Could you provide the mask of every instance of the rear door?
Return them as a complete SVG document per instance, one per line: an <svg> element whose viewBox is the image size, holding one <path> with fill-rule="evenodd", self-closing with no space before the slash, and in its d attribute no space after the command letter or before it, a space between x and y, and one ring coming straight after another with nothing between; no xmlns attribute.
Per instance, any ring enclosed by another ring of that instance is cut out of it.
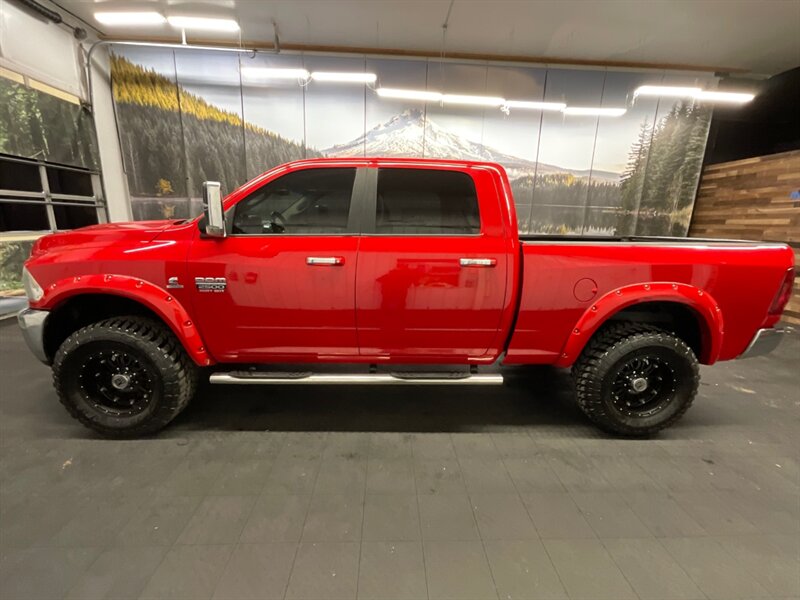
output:
<svg viewBox="0 0 800 600"><path fill-rule="evenodd" d="M355 208L366 170L347 167L317 167L290 171L253 191L225 214L230 226L227 238L199 238L194 242L188 264L194 305L201 333L211 353L217 360L243 362L294 361L356 358L358 354L355 320L355 282L358 242Z"/></svg>
<svg viewBox="0 0 800 600"><path fill-rule="evenodd" d="M445 362L484 357L496 343L506 298L506 280L508 276L507 241L503 233L497 192L488 172L471 168L421 167L398 163L371 170L363 216L363 230L356 277L356 308L360 353L378 360L421 359Z"/></svg>

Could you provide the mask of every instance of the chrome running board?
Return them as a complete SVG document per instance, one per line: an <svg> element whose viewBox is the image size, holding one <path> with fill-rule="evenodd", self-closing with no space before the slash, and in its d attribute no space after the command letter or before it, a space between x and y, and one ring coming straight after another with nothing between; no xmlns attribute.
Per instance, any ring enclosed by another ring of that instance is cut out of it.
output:
<svg viewBox="0 0 800 600"><path fill-rule="evenodd" d="M361 384L376 385L420 384L433 385L502 385L505 378L500 374L438 373L389 373L337 374L284 373L217 372L210 376L210 384L264 385L272 384L289 385L334 385L338 384L353 385Z"/></svg>

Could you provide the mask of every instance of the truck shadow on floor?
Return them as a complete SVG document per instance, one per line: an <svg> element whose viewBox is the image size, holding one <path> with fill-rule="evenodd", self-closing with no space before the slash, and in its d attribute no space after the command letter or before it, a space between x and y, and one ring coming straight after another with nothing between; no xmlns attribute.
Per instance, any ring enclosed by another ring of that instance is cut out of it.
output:
<svg viewBox="0 0 800 600"><path fill-rule="evenodd" d="M516 429L523 427L593 430L575 404L572 382L568 372L550 367L526 367L507 372L505 385L499 386L379 386L313 385L221 386L203 385L190 407L173 423L170 432L206 430L251 431L372 431L450 432Z"/></svg>

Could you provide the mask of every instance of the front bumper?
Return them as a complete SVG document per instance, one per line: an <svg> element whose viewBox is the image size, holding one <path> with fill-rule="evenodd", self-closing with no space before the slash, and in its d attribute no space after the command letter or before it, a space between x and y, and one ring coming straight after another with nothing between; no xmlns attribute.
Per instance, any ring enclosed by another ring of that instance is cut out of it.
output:
<svg viewBox="0 0 800 600"><path fill-rule="evenodd" d="M44 335L45 321L49 315L48 311L27 308L20 311L17 318L25 340L28 346L37 359L46 364L50 364L44 349Z"/></svg>
<svg viewBox="0 0 800 600"><path fill-rule="evenodd" d="M759 329L744 352L738 357L741 359L764 355L773 351L777 348L784 336L788 331L784 329L766 328L768 329Z"/></svg>

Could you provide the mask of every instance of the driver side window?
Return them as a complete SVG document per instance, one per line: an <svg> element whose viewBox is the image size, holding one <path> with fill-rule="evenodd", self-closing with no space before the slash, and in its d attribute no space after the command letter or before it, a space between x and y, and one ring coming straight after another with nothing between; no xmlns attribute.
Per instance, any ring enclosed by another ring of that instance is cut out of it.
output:
<svg viewBox="0 0 800 600"><path fill-rule="evenodd" d="M346 234L352 192L356 168L313 168L289 173L263 186L238 203L234 209L231 233L235 235L305 234Z"/></svg>

